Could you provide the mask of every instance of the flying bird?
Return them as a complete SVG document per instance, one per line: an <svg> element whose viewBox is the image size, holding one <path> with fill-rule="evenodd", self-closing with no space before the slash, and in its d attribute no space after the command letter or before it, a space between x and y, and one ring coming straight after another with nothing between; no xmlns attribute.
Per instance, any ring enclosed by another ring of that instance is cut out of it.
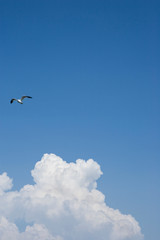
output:
<svg viewBox="0 0 160 240"><path fill-rule="evenodd" d="M21 99L18 99L12 98L10 102L12 105L13 101L17 101L18 103L23 104L23 99L26 98L33 98L29 96L22 96Z"/></svg>

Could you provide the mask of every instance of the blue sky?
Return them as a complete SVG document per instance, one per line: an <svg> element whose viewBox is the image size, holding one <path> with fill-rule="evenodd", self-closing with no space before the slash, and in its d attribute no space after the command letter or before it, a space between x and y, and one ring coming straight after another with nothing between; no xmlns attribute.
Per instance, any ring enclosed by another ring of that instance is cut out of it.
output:
<svg viewBox="0 0 160 240"><path fill-rule="evenodd" d="M159 188L160 182L159 142L160 138L159 124L160 120L159 73L160 51L159 45L160 39L160 33L159 29L160 19L159 11L160 5L159 1L133 0L113 1L83 0L79 1L23 0L0 0L0 7L0 98L0 107L1 111L0 120L0 173L6 171L10 177L14 179L14 189L18 189L28 183L33 183L29 172L44 153L55 153L68 162L74 161L78 158L87 159L92 158L99 163L104 175L98 180L98 188L105 194L108 205L127 214L132 214L140 224L146 240L159 239L160 231L158 226L160 221L160 192ZM19 97L26 94L32 96L33 100L27 99L23 105L17 104L9 104L11 97Z"/></svg>

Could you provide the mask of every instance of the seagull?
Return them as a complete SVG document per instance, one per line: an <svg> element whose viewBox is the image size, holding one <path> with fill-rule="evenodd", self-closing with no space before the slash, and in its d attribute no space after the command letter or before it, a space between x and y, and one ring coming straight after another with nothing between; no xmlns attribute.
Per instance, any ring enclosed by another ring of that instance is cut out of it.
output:
<svg viewBox="0 0 160 240"><path fill-rule="evenodd" d="M24 98L33 98L29 96L22 96L21 99L18 99L12 98L10 102L12 105L13 101L17 101L18 103L23 104L23 102L22 102Z"/></svg>

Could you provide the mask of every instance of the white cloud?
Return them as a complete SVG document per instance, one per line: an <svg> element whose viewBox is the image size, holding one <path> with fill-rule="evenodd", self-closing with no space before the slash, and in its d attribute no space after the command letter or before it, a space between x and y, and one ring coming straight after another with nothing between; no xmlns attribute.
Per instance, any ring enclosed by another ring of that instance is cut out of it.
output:
<svg viewBox="0 0 160 240"><path fill-rule="evenodd" d="M27 226L24 232L20 233L17 227L14 223L9 222L6 218L2 217L1 216L0 223L0 239L3 240L10 240L8 239L17 240L62 240L62 238L58 237L53 237L48 231L44 225L36 224L35 224L32 226Z"/></svg>
<svg viewBox="0 0 160 240"><path fill-rule="evenodd" d="M0 194L1 196L4 192L4 191L8 190L12 188L12 180L8 177L6 172L5 172L1 175L0 176Z"/></svg>
<svg viewBox="0 0 160 240"><path fill-rule="evenodd" d="M75 163L67 163L57 156L53 154L45 154L41 160L35 164L35 168L31 171L35 184L33 185L26 185L19 191L14 191L4 192L12 187L12 181L5 172L0 177L0 240L6 240L10 239L15 240L65 240L85 240L89 239L96 240L139 240L143 239L138 222L130 215L122 215L119 210L114 210L106 205L104 195L96 189L97 185L96 181L102 174L100 167L96 162L91 159L87 161L78 159ZM20 221L27 227L24 231L20 232Z"/></svg>

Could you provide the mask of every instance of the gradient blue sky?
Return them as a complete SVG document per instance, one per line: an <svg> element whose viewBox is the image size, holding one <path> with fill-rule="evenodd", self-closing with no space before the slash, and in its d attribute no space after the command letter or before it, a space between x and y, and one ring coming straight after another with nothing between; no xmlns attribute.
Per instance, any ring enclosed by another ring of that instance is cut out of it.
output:
<svg viewBox="0 0 160 240"><path fill-rule="evenodd" d="M10 177L14 179L14 189L18 189L28 183L33 183L29 172L44 153L55 153L68 162L81 158L85 159L92 158L99 163L104 174L98 182L98 188L105 194L107 204L123 213L132 214L140 224L146 240L158 240L160 235L159 223L160 219L160 160L159 147L160 133L159 129L160 115L160 89L159 76L160 50L159 46L160 40L160 2L155 0L111 0L83 0L79 1L67 0L0 0L0 149L0 173L6 171ZM25 94L30 95L34 98L26 100L24 105L16 104L10 105L9 101L13 97L19 97Z"/></svg>

